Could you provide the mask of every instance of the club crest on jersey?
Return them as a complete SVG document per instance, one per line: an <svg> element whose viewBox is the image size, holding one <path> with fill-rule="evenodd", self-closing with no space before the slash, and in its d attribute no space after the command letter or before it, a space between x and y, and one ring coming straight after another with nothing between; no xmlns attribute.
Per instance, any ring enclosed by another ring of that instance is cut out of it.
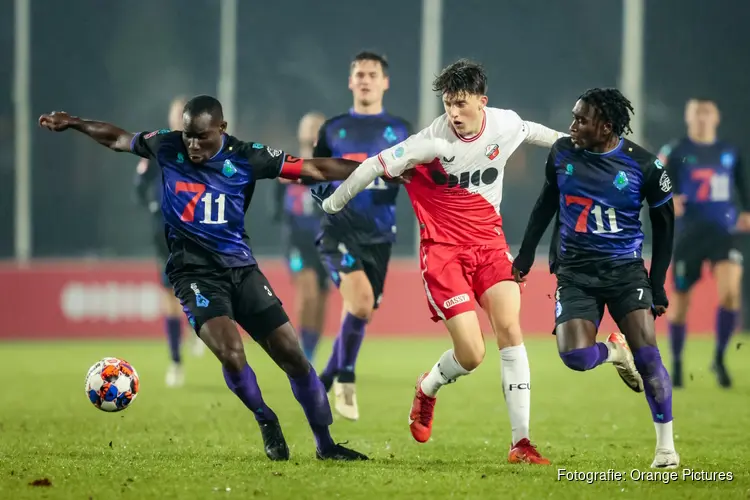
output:
<svg viewBox="0 0 750 500"><path fill-rule="evenodd" d="M343 129L339 129L338 135L340 139L344 139L345 138L347 134L346 130L342 128Z"/></svg>
<svg viewBox="0 0 750 500"><path fill-rule="evenodd" d="M570 163L568 163L565 168L565 174L571 176L569 175L573 175L574 171L574 166Z"/></svg>
<svg viewBox="0 0 750 500"><path fill-rule="evenodd" d="M389 143L392 143L397 141L398 139L391 126L387 126L383 134L383 138Z"/></svg>
<svg viewBox="0 0 750 500"><path fill-rule="evenodd" d="M619 171L615 177L613 184L618 190L622 190L626 188L629 183L627 176L624 171Z"/></svg>
<svg viewBox="0 0 750 500"><path fill-rule="evenodd" d="M229 178L233 176L237 171L237 169L230 160L226 159L224 162L222 170L223 175L224 175Z"/></svg>
<svg viewBox="0 0 750 500"><path fill-rule="evenodd" d="M499 146L496 144L491 144L486 147L485 153L486 157L490 160L494 160L499 154Z"/></svg>
<svg viewBox="0 0 750 500"><path fill-rule="evenodd" d="M661 176L659 182L660 188L663 192L668 193L671 189L671 181L666 171L664 171Z"/></svg>
<svg viewBox="0 0 750 500"><path fill-rule="evenodd" d="M728 168L732 167L735 161L735 158L732 152L726 152L721 155L721 163L723 167Z"/></svg>

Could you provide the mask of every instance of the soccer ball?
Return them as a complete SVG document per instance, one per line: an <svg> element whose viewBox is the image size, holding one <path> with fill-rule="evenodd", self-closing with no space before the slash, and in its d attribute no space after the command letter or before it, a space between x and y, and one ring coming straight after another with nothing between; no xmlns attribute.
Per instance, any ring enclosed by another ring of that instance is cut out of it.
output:
<svg viewBox="0 0 750 500"><path fill-rule="evenodd" d="M85 381L85 388L86 396L94 406L103 411L110 412L116 412L126 409L137 396L139 389L139 378L137 372L127 361L112 357L107 357L97 362L88 370Z"/></svg>

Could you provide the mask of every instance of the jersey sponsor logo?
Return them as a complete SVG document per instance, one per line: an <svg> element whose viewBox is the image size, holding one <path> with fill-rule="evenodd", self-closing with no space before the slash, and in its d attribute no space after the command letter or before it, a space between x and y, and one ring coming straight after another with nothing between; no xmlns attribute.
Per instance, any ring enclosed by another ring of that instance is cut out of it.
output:
<svg viewBox="0 0 750 500"><path fill-rule="evenodd" d="M450 163L454 161L455 160L455 156L453 156L449 158L445 157L442 157L443 164L444 163Z"/></svg>
<svg viewBox="0 0 750 500"><path fill-rule="evenodd" d="M496 144L491 144L486 147L485 153L486 157L490 160L494 160L499 154L500 150L499 151L499 146Z"/></svg>
<svg viewBox="0 0 750 500"><path fill-rule="evenodd" d="M464 293L446 300L443 305L445 309L449 309L459 304L464 303L469 301L470 299L468 294Z"/></svg>
<svg viewBox="0 0 750 500"><path fill-rule="evenodd" d="M721 163L723 167L727 168L731 168L735 162L735 158L732 152L724 152L721 156Z"/></svg>
<svg viewBox="0 0 750 500"><path fill-rule="evenodd" d="M467 188L471 186L489 185L495 182L499 175L499 172L496 168L492 167L482 170L478 170L467 172L463 172L458 175L448 174L441 171L432 171L431 176L436 185L452 188L456 187Z"/></svg>
<svg viewBox="0 0 750 500"><path fill-rule="evenodd" d="M222 170L223 175L229 178L231 178L237 171L237 169L230 160L226 159L224 162Z"/></svg>
<svg viewBox="0 0 750 500"><path fill-rule="evenodd" d="M387 126L384 131L383 136L383 137L389 144L398 141L398 137L393 130L392 126Z"/></svg>
<svg viewBox="0 0 750 500"><path fill-rule="evenodd" d="M149 133L144 136L144 139L149 139L157 135L164 134L170 132L170 130L168 129L161 129Z"/></svg>
<svg viewBox="0 0 750 500"><path fill-rule="evenodd" d="M269 147L266 147L266 149L270 156L275 158L276 157L280 156L282 153L282 151L278 149L273 149Z"/></svg>
<svg viewBox="0 0 750 500"><path fill-rule="evenodd" d="M619 171L616 175L613 184L617 189L621 191L626 188L629 183L627 176L624 171Z"/></svg>
<svg viewBox="0 0 750 500"><path fill-rule="evenodd" d="M666 193L670 191L672 187L670 178L669 177L666 171L664 171L661 176L659 182L660 190Z"/></svg>

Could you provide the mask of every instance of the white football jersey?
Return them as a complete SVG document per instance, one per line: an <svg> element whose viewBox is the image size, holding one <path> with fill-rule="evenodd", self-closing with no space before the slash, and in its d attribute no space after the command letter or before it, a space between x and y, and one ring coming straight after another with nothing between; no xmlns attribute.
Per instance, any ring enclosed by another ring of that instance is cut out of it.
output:
<svg viewBox="0 0 750 500"><path fill-rule="evenodd" d="M480 133L468 139L458 136L445 113L430 125L400 144L381 153L378 158L388 177L397 177L410 167L415 169L414 175L406 188L418 219L422 241L456 244L505 244L500 209L505 165L510 156L524 141L549 146L562 135L543 126L522 120L514 111L486 107Z"/></svg>

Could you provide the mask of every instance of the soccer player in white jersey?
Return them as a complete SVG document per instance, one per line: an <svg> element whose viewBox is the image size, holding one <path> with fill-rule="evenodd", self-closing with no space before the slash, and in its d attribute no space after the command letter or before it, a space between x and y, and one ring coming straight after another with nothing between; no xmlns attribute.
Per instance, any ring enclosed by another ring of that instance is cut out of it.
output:
<svg viewBox="0 0 750 500"><path fill-rule="evenodd" d="M504 168L509 157L523 142L550 147L562 134L538 124L522 120L514 111L487 107L486 76L481 65L462 59L444 69L434 82L434 90L442 95L445 113L425 129L362 163L323 205L325 212L335 213L378 176L399 177L408 170L409 182L406 187L419 222L421 243L420 260L426 296L434 321L443 321L452 338L454 348L445 352L431 370L419 376L409 419L412 435L419 443L430 439L437 392L443 386L471 373L485 357L485 345L472 297L476 299L489 317L500 350L502 383L512 429L512 441L507 461L550 464L529 441L530 396L530 368L520 325L520 290L512 275L512 262L502 228L500 212Z"/></svg>

